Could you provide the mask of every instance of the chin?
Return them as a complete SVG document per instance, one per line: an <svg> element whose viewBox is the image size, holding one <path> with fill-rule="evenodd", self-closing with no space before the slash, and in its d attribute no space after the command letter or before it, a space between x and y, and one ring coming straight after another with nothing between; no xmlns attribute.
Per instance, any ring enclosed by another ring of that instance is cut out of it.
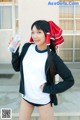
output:
<svg viewBox="0 0 80 120"><path fill-rule="evenodd" d="M42 45L40 43L36 42L34 43L37 45Z"/></svg>

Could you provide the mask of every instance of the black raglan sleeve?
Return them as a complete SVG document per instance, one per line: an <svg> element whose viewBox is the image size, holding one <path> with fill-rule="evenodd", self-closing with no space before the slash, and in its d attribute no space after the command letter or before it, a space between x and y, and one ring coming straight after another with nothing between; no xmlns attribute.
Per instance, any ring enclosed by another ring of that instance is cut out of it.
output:
<svg viewBox="0 0 80 120"><path fill-rule="evenodd" d="M53 57L54 62L56 69L57 74L59 74L59 76L64 80L62 81L61 81L57 84L52 83L52 84L45 83L43 90L43 92L53 94L55 94L63 92L67 90L71 87L72 87L74 83L74 79L71 72L68 67L64 64L63 60L55 53Z"/></svg>
<svg viewBox="0 0 80 120"><path fill-rule="evenodd" d="M11 61L13 69L17 72L20 71L20 65L21 55L19 55L19 47L15 53L12 53L12 61Z"/></svg>

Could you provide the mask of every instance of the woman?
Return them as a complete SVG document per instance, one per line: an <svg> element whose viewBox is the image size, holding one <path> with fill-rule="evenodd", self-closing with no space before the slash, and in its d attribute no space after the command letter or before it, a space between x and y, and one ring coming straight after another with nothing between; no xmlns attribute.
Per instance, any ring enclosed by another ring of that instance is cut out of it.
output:
<svg viewBox="0 0 80 120"><path fill-rule="evenodd" d="M64 40L62 36L62 31L54 22L50 21L49 22L44 20L38 20L33 23L31 27L31 36L30 41L23 46L21 54L19 56L19 47L16 52L17 53L13 53L12 56L12 64L15 71L20 71L21 77L20 86L20 90L19 90L22 95L19 120L31 120L31 115L33 111L35 106L37 106L40 116L41 120L53 120L53 110L52 103L54 103L54 105L57 105L57 99L56 94L63 92L68 89L74 84L74 80L70 70L68 68L64 63L60 57L56 54L56 49L58 45L64 42ZM55 75L58 73L63 80L57 84L55 84Z"/></svg>

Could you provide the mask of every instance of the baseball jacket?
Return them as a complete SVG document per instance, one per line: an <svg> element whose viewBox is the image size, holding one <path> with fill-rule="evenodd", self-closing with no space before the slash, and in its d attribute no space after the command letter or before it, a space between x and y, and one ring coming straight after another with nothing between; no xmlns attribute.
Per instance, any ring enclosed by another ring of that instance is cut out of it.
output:
<svg viewBox="0 0 80 120"><path fill-rule="evenodd" d="M49 79L51 79L49 66L48 61L48 59L46 60L45 67L46 83L45 84L43 90L44 93L48 93L50 94L51 104L54 103L55 106L56 104L57 106L58 102L56 94L61 93L65 91L71 87L72 87L74 83L74 79L71 72L68 68L64 63L62 59L53 51L51 51L51 55L54 62L55 67L56 71L55 75L58 74L59 74L59 76L64 80L62 81L61 81L57 84L56 84ZM23 47L20 56L19 53L19 47L16 52L17 53L12 53L12 65L15 71L19 72L20 70L21 77L20 81L20 85L19 92L25 95L24 83L24 79L23 68L22 62L27 51L30 45L34 43L25 43Z"/></svg>

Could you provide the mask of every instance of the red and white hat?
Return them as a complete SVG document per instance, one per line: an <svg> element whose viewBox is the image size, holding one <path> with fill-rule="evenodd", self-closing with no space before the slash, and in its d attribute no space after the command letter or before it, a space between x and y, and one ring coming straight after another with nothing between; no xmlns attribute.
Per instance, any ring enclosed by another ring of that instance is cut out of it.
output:
<svg viewBox="0 0 80 120"><path fill-rule="evenodd" d="M62 35L62 29L58 26L52 21L49 21L50 27L50 31L52 32L48 33L50 32L46 33L46 44L49 45L50 45L50 39L54 40L55 47L56 46L57 46L63 43L64 41L64 39ZM31 37L29 42L32 43L34 43L33 39L31 38L33 37Z"/></svg>

